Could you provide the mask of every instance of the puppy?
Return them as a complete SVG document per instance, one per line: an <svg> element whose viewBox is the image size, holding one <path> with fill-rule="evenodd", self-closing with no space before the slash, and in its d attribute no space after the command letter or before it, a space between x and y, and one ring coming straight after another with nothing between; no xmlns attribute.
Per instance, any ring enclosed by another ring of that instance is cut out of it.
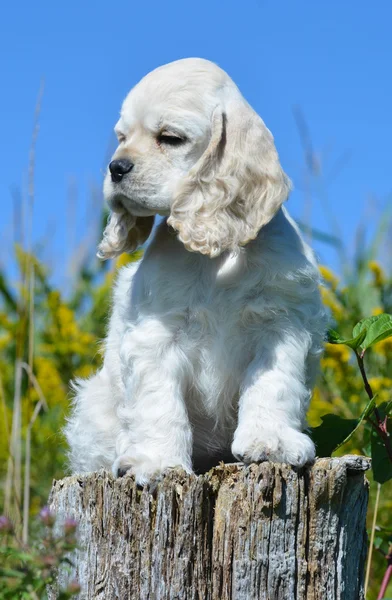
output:
<svg viewBox="0 0 392 600"><path fill-rule="evenodd" d="M285 462L299 467L315 459L314 444L304 431L308 406L323 344L325 317L318 290L319 276L315 259L283 205L289 193L289 182L280 165L272 135L226 73L210 61L186 58L161 67L146 75L125 99L115 131L119 142L107 172L103 192L112 212L97 253L102 260L135 250L149 238L156 214L163 217L155 228L141 262L122 268L116 283L102 369L90 379L77 382L72 414L66 427L72 471L80 473L107 467L117 476L130 471L142 485L173 467L201 471L222 460Z"/></svg>

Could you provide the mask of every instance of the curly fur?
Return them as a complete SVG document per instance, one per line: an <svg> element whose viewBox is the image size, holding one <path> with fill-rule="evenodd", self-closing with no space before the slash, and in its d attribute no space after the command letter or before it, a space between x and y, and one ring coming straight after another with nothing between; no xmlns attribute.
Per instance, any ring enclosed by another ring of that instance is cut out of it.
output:
<svg viewBox="0 0 392 600"><path fill-rule="evenodd" d="M97 256L102 260L106 260L110 258L115 258L125 252L132 253L148 239L152 229L154 220L153 217L146 217L142 218L133 216L124 209L120 209L119 212L112 212L109 216L108 222L103 234L103 238L98 247Z"/></svg>
<svg viewBox="0 0 392 600"><path fill-rule="evenodd" d="M171 206L171 215L168 221L179 233L179 238L188 250L201 252L212 257L218 256L222 251L243 246L256 237L262 226L269 222L281 205L287 198L289 190L289 181L281 169L272 136L260 118L240 96L228 105L224 114L220 108L213 114L211 143L205 153L181 184Z"/></svg>

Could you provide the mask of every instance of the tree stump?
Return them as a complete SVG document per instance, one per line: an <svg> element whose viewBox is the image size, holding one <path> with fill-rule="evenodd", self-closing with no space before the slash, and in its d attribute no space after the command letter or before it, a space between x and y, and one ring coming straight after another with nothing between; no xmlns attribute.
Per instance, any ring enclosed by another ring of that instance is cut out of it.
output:
<svg viewBox="0 0 392 600"><path fill-rule="evenodd" d="M221 464L202 476L188 475L181 471L170 471L154 489L139 489L130 475L116 480L105 471L54 481L49 506L57 513L59 522L68 515L79 522L80 549L73 555L74 569L72 573L60 572L58 578L60 585L76 577L81 585L80 599L163 600L358 600L363 598L363 576L367 545L365 523L369 488L363 472L369 467L369 460L358 456L318 459L312 468L297 470L283 464L261 463L246 467L241 464ZM49 598L56 599L56 593L53 589Z"/></svg>

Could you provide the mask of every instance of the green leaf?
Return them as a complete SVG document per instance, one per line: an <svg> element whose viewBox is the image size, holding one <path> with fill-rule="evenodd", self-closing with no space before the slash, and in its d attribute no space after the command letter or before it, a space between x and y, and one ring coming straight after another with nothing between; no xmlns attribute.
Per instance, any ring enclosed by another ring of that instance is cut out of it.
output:
<svg viewBox="0 0 392 600"><path fill-rule="evenodd" d="M359 423L357 424L361 424L363 420L367 418L371 413L376 405L376 399L378 395L377 392L373 397L373 398L369 400L359 418Z"/></svg>
<svg viewBox="0 0 392 600"><path fill-rule="evenodd" d="M351 339L346 340L340 337L339 333L332 329L327 332L327 341L332 344L343 344L348 346L355 350L360 346L364 339L366 335L366 330L362 331L357 335Z"/></svg>
<svg viewBox="0 0 392 600"><path fill-rule="evenodd" d="M311 429L311 436L316 446L316 453L318 457L329 457L333 452L355 429L358 423L358 419L346 419L334 414L327 414L321 417L322 423L317 427Z"/></svg>
<svg viewBox="0 0 392 600"><path fill-rule="evenodd" d="M392 400L390 401L386 404L384 409L385 413L385 415L389 415L392 409Z"/></svg>
<svg viewBox="0 0 392 600"><path fill-rule="evenodd" d="M380 315L374 316L362 320L353 328L353 336L355 337L364 331L366 331L364 338L360 345L364 351L365 350L374 344L387 338L392 336L392 315L386 314L385 313Z"/></svg>
<svg viewBox="0 0 392 600"><path fill-rule="evenodd" d="M390 410L389 406L391 403L392 402L387 402L385 401L378 405L378 411L382 420L383 419L388 415L388 409Z"/></svg>
<svg viewBox="0 0 392 600"><path fill-rule="evenodd" d="M392 479L392 462L391 462L382 439L374 429L371 435L371 452L373 476L376 481L381 484ZM392 431L392 421L388 420L388 430L390 434Z"/></svg>
<svg viewBox="0 0 392 600"><path fill-rule="evenodd" d="M358 428L374 409L376 396L369 400L362 413L358 419L345 419L337 415L332 414L328 414L321 417L322 422L321 425L311 430L311 436L316 446L317 455L320 457L331 456L331 454L341 446L348 442Z"/></svg>
<svg viewBox="0 0 392 600"><path fill-rule="evenodd" d="M338 344L345 343L343 339L337 331L330 328L327 332L327 339L328 343L334 344Z"/></svg>
<svg viewBox="0 0 392 600"><path fill-rule="evenodd" d="M2 568L1 567L0 572L1 577L24 578L25 577L25 573L11 568Z"/></svg>
<svg viewBox="0 0 392 600"><path fill-rule="evenodd" d="M377 526L377 534L374 540L374 548L379 549L386 555L388 554L390 545L392 543L392 539L391 532L387 530L385 530L379 526Z"/></svg>

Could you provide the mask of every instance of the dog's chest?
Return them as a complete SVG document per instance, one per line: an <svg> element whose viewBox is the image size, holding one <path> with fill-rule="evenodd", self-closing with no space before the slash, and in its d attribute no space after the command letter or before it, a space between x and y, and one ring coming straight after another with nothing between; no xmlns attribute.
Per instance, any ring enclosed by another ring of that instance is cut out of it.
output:
<svg viewBox="0 0 392 600"><path fill-rule="evenodd" d="M183 314L190 329L197 324L216 326L224 330L226 325L233 325L241 322L241 313L246 304L247 289L249 285L246 270L246 261L244 253L232 254L213 260L201 255L192 254L179 247L179 252L166 257L160 256L158 260L155 256L149 257L141 265L134 282L136 290L133 301L137 303L139 310L146 316L155 315L164 317L164 315Z"/></svg>
<svg viewBox="0 0 392 600"><path fill-rule="evenodd" d="M142 263L133 283L133 303L139 324L146 319L158 319L163 326L171 330L175 341L197 363L214 364L219 371L229 370L247 361L252 352L255 330L249 327L247 297L249 293L249 273L247 273L244 255L229 255L222 259L213 261L204 256L192 254L180 249L177 254L171 253L171 257L153 256Z"/></svg>

